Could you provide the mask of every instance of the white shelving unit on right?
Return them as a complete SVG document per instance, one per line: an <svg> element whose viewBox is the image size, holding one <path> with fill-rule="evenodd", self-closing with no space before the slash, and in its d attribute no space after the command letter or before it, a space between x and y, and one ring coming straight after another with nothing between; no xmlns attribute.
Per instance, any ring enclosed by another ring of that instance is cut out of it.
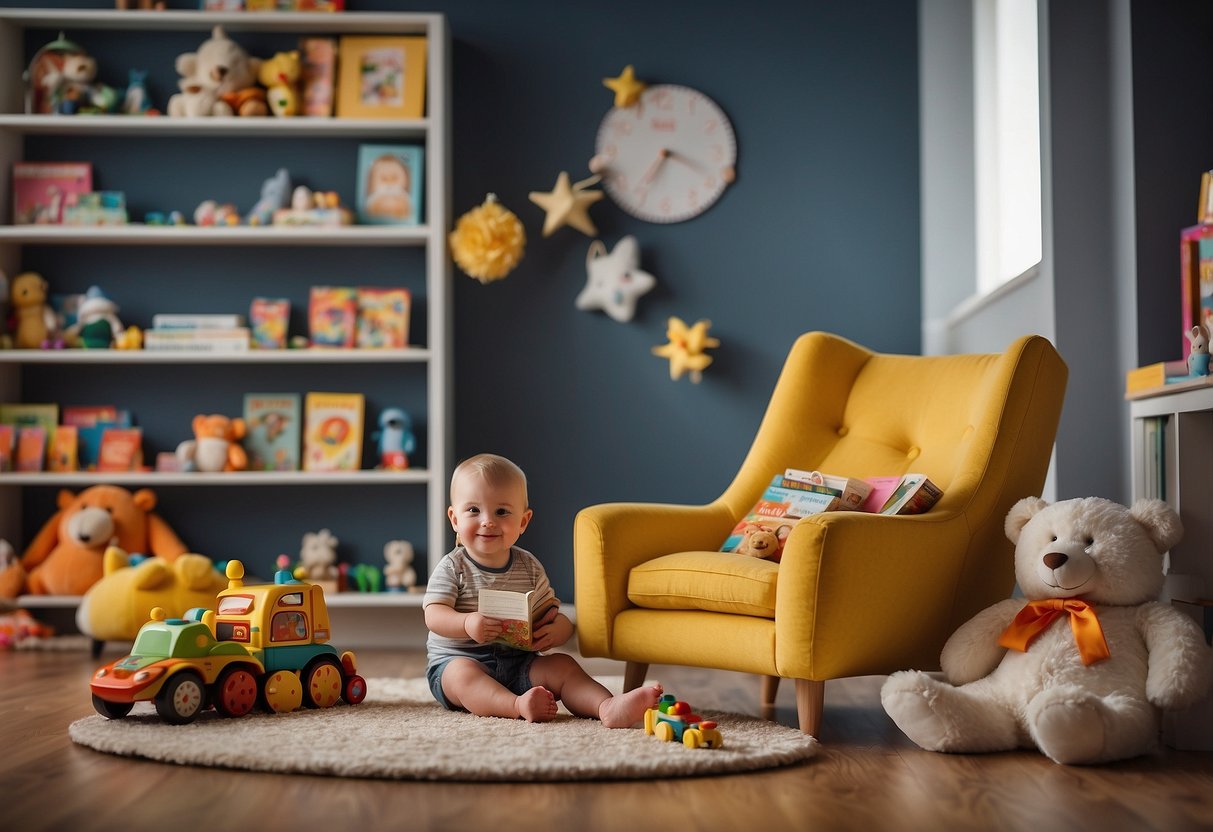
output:
<svg viewBox="0 0 1213 832"><path fill-rule="evenodd" d="M1166 595L1176 607L1192 615L1204 628L1207 639L1213 622L1213 387L1201 387L1135 399L1130 402L1133 498L1161 497L1179 512L1184 528L1184 539L1170 551ZM1166 714L1164 735L1169 746L1191 750L1213 750L1213 695L1191 709Z"/></svg>

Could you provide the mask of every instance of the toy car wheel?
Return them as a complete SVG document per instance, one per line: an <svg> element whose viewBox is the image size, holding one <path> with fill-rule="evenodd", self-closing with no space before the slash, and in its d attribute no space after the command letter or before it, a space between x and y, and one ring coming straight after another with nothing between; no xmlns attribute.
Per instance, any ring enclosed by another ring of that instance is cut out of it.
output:
<svg viewBox="0 0 1213 832"><path fill-rule="evenodd" d="M682 741L685 747L692 749L700 747L703 743L703 734L697 729L687 729L683 735Z"/></svg>
<svg viewBox="0 0 1213 832"><path fill-rule="evenodd" d="M646 709L644 717L644 728L646 735L653 736L655 729L655 715L659 712L655 709Z"/></svg>
<svg viewBox="0 0 1213 832"><path fill-rule="evenodd" d="M346 680L343 697L347 704L352 705L360 704L365 699L367 692L367 688L365 680L360 675L355 675Z"/></svg>
<svg viewBox="0 0 1213 832"><path fill-rule="evenodd" d="M674 738L674 730L668 723L663 722L656 724L655 732L657 737L664 742L671 742Z"/></svg>
<svg viewBox="0 0 1213 832"><path fill-rule="evenodd" d="M179 672L168 679L155 698L155 706L158 713L165 722L176 725L191 723L206 706L206 690L201 677L196 673L188 670Z"/></svg>
<svg viewBox="0 0 1213 832"><path fill-rule="evenodd" d="M302 686L297 675L290 671L279 671L265 678L263 690L263 696L266 707L276 713L284 713L298 709L302 701Z"/></svg>
<svg viewBox="0 0 1213 832"><path fill-rule="evenodd" d="M255 676L248 669L238 666L230 666L222 672L215 684L214 693L214 706L217 713L224 717L238 717L248 714L257 702L257 684Z"/></svg>
<svg viewBox="0 0 1213 832"><path fill-rule="evenodd" d="M94 694L92 697L92 703L96 711L103 716L110 719L120 719L129 714L133 707L133 703L124 703L110 702L101 698Z"/></svg>
<svg viewBox="0 0 1213 832"><path fill-rule="evenodd" d="M333 706L341 697L343 690L343 679L340 665L337 660L329 656L322 656L316 660L303 671L303 703L309 708L325 708Z"/></svg>

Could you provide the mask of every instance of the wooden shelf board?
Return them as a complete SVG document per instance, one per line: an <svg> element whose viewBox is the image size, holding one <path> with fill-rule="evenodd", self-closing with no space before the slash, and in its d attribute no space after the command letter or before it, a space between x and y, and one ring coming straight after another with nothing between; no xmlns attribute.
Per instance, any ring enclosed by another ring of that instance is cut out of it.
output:
<svg viewBox="0 0 1213 832"><path fill-rule="evenodd" d="M429 128L428 119L406 119L394 120L309 117L277 118L204 117L194 118L170 118L166 116L91 115L85 116L24 115L0 114L0 130L23 135L174 137L267 137L286 138L346 136L383 139L424 138Z"/></svg>
<svg viewBox="0 0 1213 832"><path fill-rule="evenodd" d="M140 245L219 246L242 245L276 246L423 246L429 242L430 230L425 226L346 226L331 228L274 226L262 227L239 226L235 227L156 226L133 223L125 226L91 227L55 225L0 226L0 244L49 245Z"/></svg>
<svg viewBox="0 0 1213 832"><path fill-rule="evenodd" d="M75 349L59 350L0 350L0 364L42 365L47 364L96 364L113 365L136 364L224 364L228 363L253 364L389 364L424 363L431 359L431 351L424 348L403 349L348 349L253 350L237 353L219 353L106 349L96 350Z"/></svg>
<svg viewBox="0 0 1213 832"><path fill-rule="evenodd" d="M43 486L86 487L102 483L129 486L269 486L292 485L306 486L355 485L362 486L424 484L429 483L432 474L426 469L411 469L403 471L366 470L335 472L285 472L175 473L143 472L34 472L28 473L8 472L0 473L0 486Z"/></svg>

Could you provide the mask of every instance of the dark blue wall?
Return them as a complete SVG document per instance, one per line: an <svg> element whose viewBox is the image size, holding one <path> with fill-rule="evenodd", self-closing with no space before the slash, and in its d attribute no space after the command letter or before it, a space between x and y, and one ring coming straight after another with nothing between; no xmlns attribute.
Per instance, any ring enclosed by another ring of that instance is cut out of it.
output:
<svg viewBox="0 0 1213 832"><path fill-rule="evenodd" d="M453 37L453 206L456 217L493 192L525 222L529 240L525 260L508 279L485 287L455 271L455 446L459 458L484 450L509 455L529 473L535 520L521 542L543 560L561 597L572 599L572 518L585 505L612 500L705 503L726 486L749 447L784 357L797 334L814 329L832 330L882 351L916 353L920 340L917 5L913 0L867 0L863 2L623 2L591 4L533 0L449 0L408 6L448 13ZM569 228L542 239L543 212L526 199L531 190L549 190L561 169L583 178L599 122L613 101L601 81L631 63L642 80L691 85L716 100L733 121L738 143L738 180L709 212L684 224L656 225L634 220L606 200L590 210L608 247L628 233L640 240L642 266L659 280L629 325L572 307L584 281L588 238ZM196 203L217 175L254 184L273 172L244 162L237 144L221 157L205 156L200 170L139 182L136 173L160 152L177 158L181 147L153 147L136 160L117 139L96 141L105 169L136 200ZM649 351L665 341L666 318L711 319L711 334L723 341L701 384L669 381L667 363ZM306 158L285 160L294 169L336 179L321 187L353 188L348 143L313 141ZM314 257L311 251L274 263L277 253L249 253L249 264L236 266L256 288L236 297L268 292L260 273ZM219 500L234 517L231 546L256 533L257 516L206 490L190 488L193 506ZM138 46L163 84L173 83L172 55L195 44L144 40ZM282 510L323 518L317 499L283 489ZM122 268L141 270L167 267L164 251L123 253ZM333 489L331 525L339 530L355 496ZM224 283L220 296L199 292L189 307L201 311L237 290ZM345 537L382 541L375 517L367 517L370 532L346 526ZM61 158L66 149L41 139L29 158ZM399 10L400 4L363 1L349 4L358 10ZM204 279L185 254L172 270ZM368 562L377 558L370 541L358 552ZM334 281L350 269L335 256ZM59 254L38 250L48 269Z"/></svg>

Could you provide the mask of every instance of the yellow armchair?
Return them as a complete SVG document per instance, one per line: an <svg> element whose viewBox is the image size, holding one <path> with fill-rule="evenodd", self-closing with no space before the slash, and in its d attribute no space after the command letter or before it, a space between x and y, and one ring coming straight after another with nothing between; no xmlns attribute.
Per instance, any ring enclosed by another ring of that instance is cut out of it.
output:
<svg viewBox="0 0 1213 832"><path fill-rule="evenodd" d="M794 678L800 728L816 735L821 725L825 680L915 668L936 669L944 640L975 612L1011 593L1014 584L1013 549L1003 532L1004 517L1015 500L1041 492L1062 407L1068 369L1051 344L1039 335L1019 338L1002 354L921 357L878 354L837 336L811 332L798 338L783 368L755 440L736 477L720 497L706 506L609 503L583 509L575 520L575 583L579 645L583 654L625 661L625 689L639 686L650 664L661 663L735 670L763 675L763 705L771 705L779 678ZM759 498L772 477L789 467L862 477L924 472L945 491L931 511L911 517L837 511L804 518L791 531L780 564L717 551L732 528Z"/></svg>

